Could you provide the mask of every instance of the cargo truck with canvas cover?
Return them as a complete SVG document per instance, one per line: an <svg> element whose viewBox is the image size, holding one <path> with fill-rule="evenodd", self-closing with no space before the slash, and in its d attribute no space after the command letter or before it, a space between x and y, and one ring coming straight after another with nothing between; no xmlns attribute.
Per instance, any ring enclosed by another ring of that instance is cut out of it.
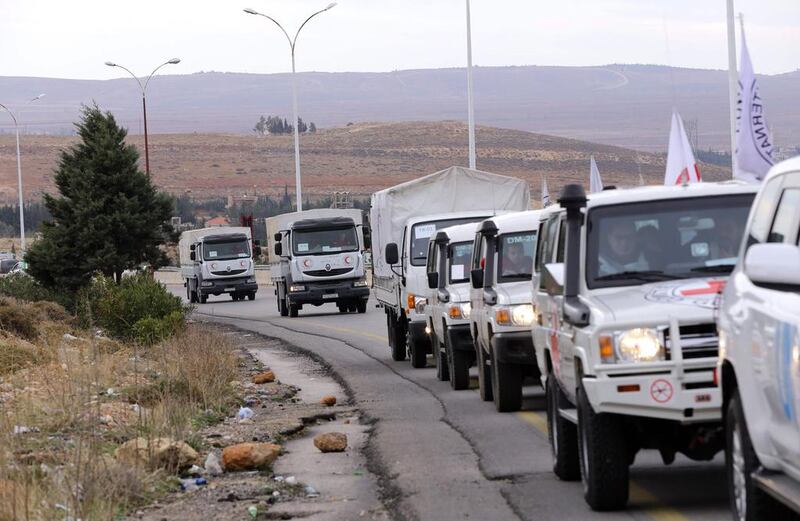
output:
<svg viewBox="0 0 800 521"><path fill-rule="evenodd" d="M370 218L374 248L373 263L373 282L376 298L386 314L389 343L394 359L400 361L410 354L413 367L424 367L430 347L429 337L425 330L426 319L422 309L428 289L426 273L428 243L438 230L451 226L479 221L501 212L526 210L529 205L529 188L526 182L518 179L460 167L451 167L439 172L380 191L373 194Z"/></svg>
<svg viewBox="0 0 800 521"><path fill-rule="evenodd" d="M267 234L274 242L270 257L271 278L275 286L275 292L278 309L282 316L296 317L304 305L318 306L328 303L336 304L340 312L366 312L369 294L365 274L364 251L369 247L369 234L364 225L363 211L358 209L316 209L279 215L266 220Z"/></svg>
<svg viewBox="0 0 800 521"><path fill-rule="evenodd" d="M233 300L241 300L246 297L253 301L258 288L255 278L254 265L254 256L260 255L260 248L253 243L250 227L214 227L182 232L179 242L179 254L181 265L181 273L187 292L187 299L193 303L205 303L210 295L229 294Z"/></svg>

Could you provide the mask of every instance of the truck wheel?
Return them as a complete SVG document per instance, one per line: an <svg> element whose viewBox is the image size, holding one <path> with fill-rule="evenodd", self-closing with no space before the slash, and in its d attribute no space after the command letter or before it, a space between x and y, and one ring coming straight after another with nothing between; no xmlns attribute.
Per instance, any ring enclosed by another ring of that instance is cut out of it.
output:
<svg viewBox="0 0 800 521"><path fill-rule="evenodd" d="M288 306L288 315L293 318L298 316L299 310L297 304L289 303Z"/></svg>
<svg viewBox="0 0 800 521"><path fill-rule="evenodd" d="M627 450L624 430L618 417L607 413L598 414L593 411L582 386L580 386L577 395L579 460L585 500L594 511L618 510L624 508L628 500L629 492L629 466L630 456Z"/></svg>
<svg viewBox="0 0 800 521"><path fill-rule="evenodd" d="M726 448L725 452L729 494L731 510L735 519L743 521L753 521L763 519L780 519L780 506L765 492L754 485L751 474L761 466L754 451L745 420L741 404L741 399L737 389L731 398L728 407L725 421L726 441Z"/></svg>
<svg viewBox="0 0 800 521"><path fill-rule="evenodd" d="M437 335L432 331L430 340L434 360L436 364L437 374L437 380L442 381L448 381L450 377L447 362L446 355Z"/></svg>
<svg viewBox="0 0 800 521"><path fill-rule="evenodd" d="M493 398L496 410L499 412L514 412L520 410L522 403L522 373L520 365L499 362L497 354L493 349L492 364L491 363L492 374L491 381Z"/></svg>
<svg viewBox="0 0 800 521"><path fill-rule="evenodd" d="M199 298L199 302L202 304L204 304L206 303L208 299L208 295L203 295L201 294Z"/></svg>
<svg viewBox="0 0 800 521"><path fill-rule="evenodd" d="M560 480L567 481L572 481L580 479L580 467L578 455L577 426L559 415L559 409L566 406L568 402L554 375L550 374L547 379L546 390L548 436L553 460L553 471Z"/></svg>
<svg viewBox="0 0 800 521"><path fill-rule="evenodd" d="M279 298L278 303L278 304L280 315L284 317L288 316L288 307L287 302L285 298Z"/></svg>
<svg viewBox="0 0 800 521"><path fill-rule="evenodd" d="M356 304L356 308L358 313L362 314L366 313L368 301L366 300L361 300Z"/></svg>
<svg viewBox="0 0 800 521"><path fill-rule="evenodd" d="M250 301L254 301L256 296L255 292L250 292L247 296L247 297Z"/></svg>
<svg viewBox="0 0 800 521"><path fill-rule="evenodd" d="M480 396L483 401L489 401L493 400L491 371L490 360L487 360L488 356L481 346L479 341L475 341L475 346L477 354L477 359L479 379L479 392Z"/></svg>
<svg viewBox="0 0 800 521"><path fill-rule="evenodd" d="M395 320L393 315L387 315L390 326L389 330L392 359L399 362L406 360L406 338L403 326L401 320Z"/></svg>
<svg viewBox="0 0 800 521"><path fill-rule="evenodd" d="M339 313L346 313L348 310L347 305L343 304L337 304L337 306Z"/></svg>
<svg viewBox="0 0 800 521"><path fill-rule="evenodd" d="M450 385L453 390L463 390L469 388L469 370L470 362L468 353L461 351L455 351L448 339L449 338L446 334L445 339L445 350L448 363Z"/></svg>
<svg viewBox="0 0 800 521"><path fill-rule="evenodd" d="M425 368L427 365L427 354L423 348L419 344L419 342L413 339L411 333L410 328L407 328L406 335L406 342L409 357L413 368Z"/></svg>
<svg viewBox="0 0 800 521"><path fill-rule="evenodd" d="M356 305L355 303L351 303L347 305L347 311L350 312L356 312Z"/></svg>

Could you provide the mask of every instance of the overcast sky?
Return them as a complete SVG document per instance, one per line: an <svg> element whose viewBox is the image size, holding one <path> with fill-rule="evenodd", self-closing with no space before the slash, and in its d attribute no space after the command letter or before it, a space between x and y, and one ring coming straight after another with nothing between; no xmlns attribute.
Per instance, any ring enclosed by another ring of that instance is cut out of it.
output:
<svg viewBox="0 0 800 521"><path fill-rule="evenodd" d="M292 35L306 15L326 6L329 0L0 0L3 15L0 19L0 76L30 76L91 79L121 78L121 71L102 65L107 60L115 61L144 76L168 58L179 57L182 63L164 69L164 73L183 74L204 71L271 73L290 70L288 43L279 29L266 19L241 12L247 6L277 18ZM472 0L473 63L484 66L513 65L598 65L612 63L650 63L699 68L727 68L725 0ZM298 71L386 71L415 68L461 67L465 65L465 0L340 0L337 6L311 21L303 30L297 45ZM800 0L736 0L736 11L744 13L748 44L757 73L772 74L800 69Z"/></svg>

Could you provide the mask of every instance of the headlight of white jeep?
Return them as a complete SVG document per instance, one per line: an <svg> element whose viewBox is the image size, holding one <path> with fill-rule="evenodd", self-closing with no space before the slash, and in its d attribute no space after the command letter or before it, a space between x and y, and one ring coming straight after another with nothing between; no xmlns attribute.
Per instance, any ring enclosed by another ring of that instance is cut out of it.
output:
<svg viewBox="0 0 800 521"><path fill-rule="evenodd" d="M366 279L362 279L355 281L353 284L354 287L365 287L367 286L367 282Z"/></svg>
<svg viewBox="0 0 800 521"><path fill-rule="evenodd" d="M534 319L533 306L530 304L524 304L520 305L503 307L498 307L495 312L495 319L498 325L528 326L532 325Z"/></svg>
<svg viewBox="0 0 800 521"><path fill-rule="evenodd" d="M631 363L660 361L664 360L664 348L660 341L658 333L656 330L648 328L635 328L623 332L616 336L616 347L617 361L625 363Z"/></svg>
<svg viewBox="0 0 800 521"><path fill-rule="evenodd" d="M306 289L305 285L298 284L296 285L292 285L289 287L289 291L292 292L301 292L306 290Z"/></svg>
<svg viewBox="0 0 800 521"><path fill-rule="evenodd" d="M450 304L448 308L448 314L451 319L467 319L470 317L471 305L468 301L467 303L458 303Z"/></svg>

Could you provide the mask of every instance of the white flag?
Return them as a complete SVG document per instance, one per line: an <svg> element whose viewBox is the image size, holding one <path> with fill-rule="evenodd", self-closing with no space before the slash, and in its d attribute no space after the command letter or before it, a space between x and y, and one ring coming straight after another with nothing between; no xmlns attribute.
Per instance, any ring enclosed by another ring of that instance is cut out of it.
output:
<svg viewBox="0 0 800 521"><path fill-rule="evenodd" d="M666 185L674 185L693 182L698 182L702 181L699 169L695 160L692 149L685 131L682 120L678 113L674 111L672 117L670 136L664 183Z"/></svg>
<svg viewBox="0 0 800 521"><path fill-rule="evenodd" d="M546 178L542 178L541 202L543 209L551 204L549 192L547 184Z"/></svg>
<svg viewBox="0 0 800 521"><path fill-rule="evenodd" d="M737 171L733 174L736 178L754 183L761 182L774 162L772 156L773 145L766 122L762 100L759 93L759 89L745 41L744 29L742 26L741 43L741 51L739 79L739 90L737 104L736 163Z"/></svg>
<svg viewBox="0 0 800 521"><path fill-rule="evenodd" d="M603 184L597 165L593 156L590 156L590 193L602 192L603 188Z"/></svg>

